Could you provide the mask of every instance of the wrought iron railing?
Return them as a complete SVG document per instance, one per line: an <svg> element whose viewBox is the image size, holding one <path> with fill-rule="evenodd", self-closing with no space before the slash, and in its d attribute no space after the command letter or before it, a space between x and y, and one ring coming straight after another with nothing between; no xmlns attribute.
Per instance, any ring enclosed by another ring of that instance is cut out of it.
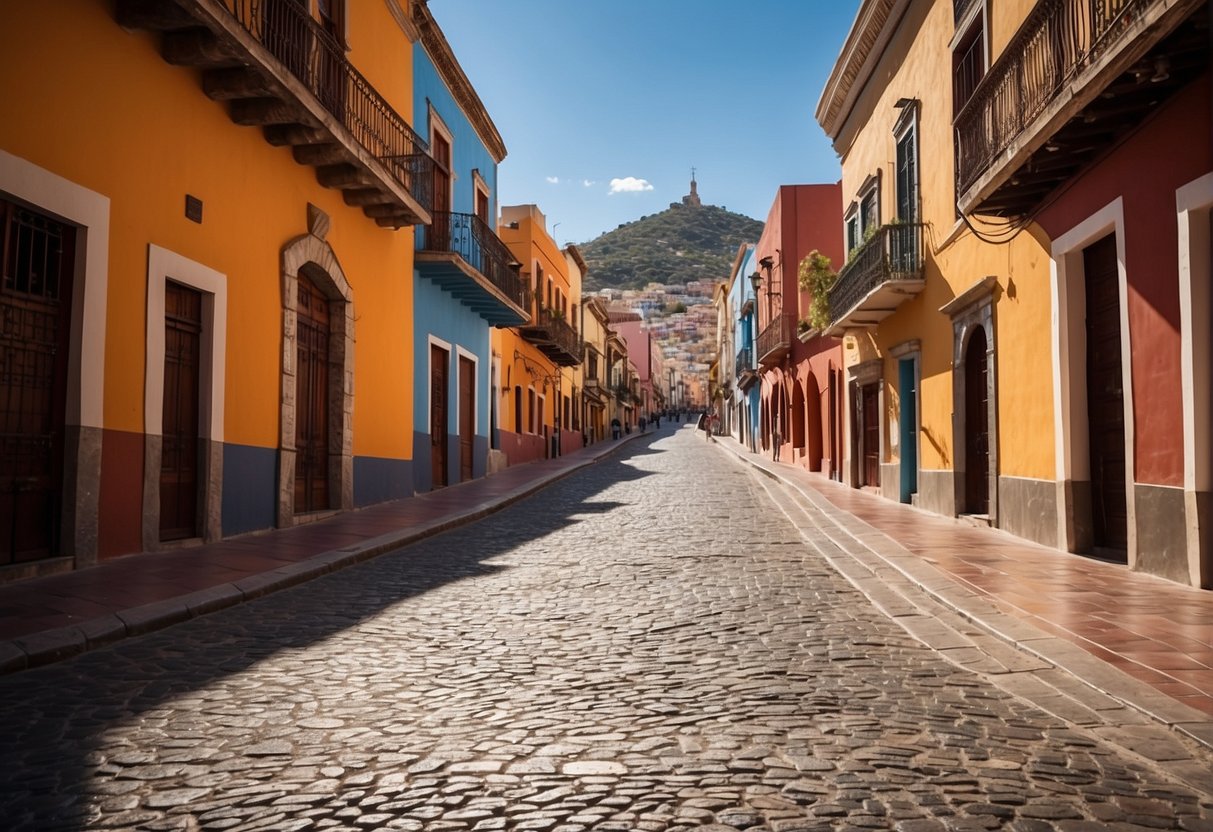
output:
<svg viewBox="0 0 1213 832"><path fill-rule="evenodd" d="M784 315L780 314L769 323L761 332L757 340L756 354L760 361L778 351L790 348L791 344L791 326L789 320Z"/></svg>
<svg viewBox="0 0 1213 832"><path fill-rule="evenodd" d="M956 192L963 195L987 170L991 163L1043 113L1071 79L1115 46L1141 12L1163 0L1040 0L956 116L957 157Z"/></svg>
<svg viewBox="0 0 1213 832"><path fill-rule="evenodd" d="M923 223L899 223L882 226L872 238L856 251L840 272L828 295L831 323L836 323L849 313L873 290L886 282L921 279L924 262L923 239Z"/></svg>
<svg viewBox="0 0 1213 832"><path fill-rule="evenodd" d="M738 378L745 373L753 369L751 349L747 347L739 351L736 356L735 373Z"/></svg>
<svg viewBox="0 0 1213 832"><path fill-rule="evenodd" d="M580 363L582 354L583 342L575 329L567 323L563 315L547 307L537 306L533 316L531 326L544 331L546 341L566 355Z"/></svg>
<svg viewBox="0 0 1213 832"><path fill-rule="evenodd" d="M354 139L382 164L416 201L428 211L432 203L433 160L427 153L427 145L363 75L346 59L344 47L309 14L306 5L290 0L223 0L227 9L242 27L266 47L317 99L325 109L347 129Z"/></svg>
<svg viewBox="0 0 1213 832"><path fill-rule="evenodd" d="M523 281L519 274L519 265L507 246L483 220L472 214L449 212L434 212L431 225L419 227L417 233L417 251L457 254L470 266L481 274L513 303L525 310L529 304Z"/></svg>

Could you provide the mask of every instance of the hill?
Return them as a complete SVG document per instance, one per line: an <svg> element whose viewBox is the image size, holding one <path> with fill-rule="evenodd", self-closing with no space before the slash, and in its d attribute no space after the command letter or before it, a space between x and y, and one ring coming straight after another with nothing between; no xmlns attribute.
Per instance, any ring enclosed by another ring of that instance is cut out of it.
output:
<svg viewBox="0 0 1213 832"><path fill-rule="evenodd" d="M717 206L673 203L669 209L625 224L590 241L578 246L589 268L587 287L591 290L607 287L640 289L652 281L667 284L684 284L692 280L726 280L740 243L756 242L763 228L763 223Z"/></svg>

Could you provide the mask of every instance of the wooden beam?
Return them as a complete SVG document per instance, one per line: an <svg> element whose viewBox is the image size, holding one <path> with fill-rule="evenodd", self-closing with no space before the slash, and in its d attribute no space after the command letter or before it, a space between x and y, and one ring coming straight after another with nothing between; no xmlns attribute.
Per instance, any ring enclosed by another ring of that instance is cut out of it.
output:
<svg viewBox="0 0 1213 832"><path fill-rule="evenodd" d="M347 162L351 156L350 152L339 143L331 142L324 142L297 145L293 147L292 151L295 161L303 165L320 166L335 165Z"/></svg>
<svg viewBox="0 0 1213 832"><path fill-rule="evenodd" d="M118 0L115 6L115 19L119 26L130 31L139 30L170 31L199 25L198 21L182 8L174 3L163 2L163 0Z"/></svg>
<svg viewBox="0 0 1213 832"><path fill-rule="evenodd" d="M325 187L345 189L354 186L366 186L374 183L374 179L365 171L350 164L336 164L317 167L316 174L318 182Z"/></svg>
<svg viewBox="0 0 1213 832"><path fill-rule="evenodd" d="M343 190L343 199L347 205L357 207L394 202L393 198L375 188L358 187Z"/></svg>
<svg viewBox="0 0 1213 832"><path fill-rule="evenodd" d="M235 123L246 126L262 126L270 124L296 124L300 120L297 110L286 102L273 98L236 99L228 103L230 116Z"/></svg>
<svg viewBox="0 0 1213 832"><path fill-rule="evenodd" d="M268 143L274 146L292 146L318 143L329 137L328 133L322 129L299 123L297 124L273 124L265 126L263 132Z"/></svg>
<svg viewBox="0 0 1213 832"><path fill-rule="evenodd" d="M235 52L208 29L199 27L174 31L168 31L163 34L161 42L161 54L164 60L172 65L196 67L209 67L234 66L239 64Z"/></svg>
<svg viewBox="0 0 1213 832"><path fill-rule="evenodd" d="M238 99L273 97L274 90L263 75L248 67L234 67L208 70L203 73L202 80L203 91L211 100L222 101Z"/></svg>
<svg viewBox="0 0 1213 832"><path fill-rule="evenodd" d="M383 203L363 206L363 211L365 215L371 218L388 218L400 216L403 210L399 203Z"/></svg>

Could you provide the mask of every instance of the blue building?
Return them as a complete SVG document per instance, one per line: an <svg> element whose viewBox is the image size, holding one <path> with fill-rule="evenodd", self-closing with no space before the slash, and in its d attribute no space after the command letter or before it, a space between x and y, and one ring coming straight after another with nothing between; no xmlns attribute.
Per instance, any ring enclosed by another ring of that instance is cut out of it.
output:
<svg viewBox="0 0 1213 832"><path fill-rule="evenodd" d="M760 395L761 390L754 347L756 325L755 290L748 276L757 270L755 245L743 244L738 251L729 283L729 307L735 314L733 341L737 350L734 368L734 390L730 400L734 409L733 425L735 438L753 451L758 451L757 438L759 434Z"/></svg>
<svg viewBox="0 0 1213 832"><path fill-rule="evenodd" d="M528 320L519 266L496 233L497 201L497 166L507 153L500 135L424 2L412 6L419 39L413 50L414 120L418 131L428 142L434 163L432 224L417 227L414 277L413 488L421 492L486 475L498 368L490 347L489 327L517 326Z"/></svg>

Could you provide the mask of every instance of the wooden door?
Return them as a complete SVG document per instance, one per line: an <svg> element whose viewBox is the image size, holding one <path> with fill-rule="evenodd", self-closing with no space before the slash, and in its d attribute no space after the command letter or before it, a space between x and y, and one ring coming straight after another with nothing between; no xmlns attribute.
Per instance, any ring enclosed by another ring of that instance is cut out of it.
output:
<svg viewBox="0 0 1213 832"><path fill-rule="evenodd" d="M330 508L329 485L329 414L330 410L329 343L330 332L329 301L309 279L302 275L298 278L296 395L296 456L295 511L299 513Z"/></svg>
<svg viewBox="0 0 1213 832"><path fill-rule="evenodd" d="M983 515L989 513L989 434L987 341L984 329L978 327L973 334L965 351L965 411L965 513Z"/></svg>
<svg viewBox="0 0 1213 832"><path fill-rule="evenodd" d="M879 414L879 387L876 383L861 387L861 419L863 486L879 486L880 482L879 463L880 459Z"/></svg>
<svg viewBox="0 0 1213 832"><path fill-rule="evenodd" d="M461 356L459 360L459 424L460 470L461 481L471 480L474 476L473 469L475 425L475 363L469 359Z"/></svg>
<svg viewBox="0 0 1213 832"><path fill-rule="evenodd" d="M169 281L165 288L165 347L160 484L160 539L165 541L198 537L199 494L199 391L203 299L201 292Z"/></svg>
<svg viewBox="0 0 1213 832"><path fill-rule="evenodd" d="M430 398L430 435L431 445L432 487L436 488L448 485L447 470L447 446L448 436L447 423L449 386L448 379L448 368L449 352L437 346L431 345L430 371L431 375Z"/></svg>
<svg viewBox="0 0 1213 832"><path fill-rule="evenodd" d="M1127 525L1126 458L1118 276L1115 235L1109 235L1084 250L1087 345L1087 384L1092 505L1092 519L1095 547L1106 550L1119 559L1127 558Z"/></svg>
<svg viewBox="0 0 1213 832"><path fill-rule="evenodd" d="M451 204L451 182L452 150L450 142L441 133L434 131L431 150L435 162L433 180L433 208L430 232L432 236L431 249L438 251L450 251L452 247Z"/></svg>
<svg viewBox="0 0 1213 832"><path fill-rule="evenodd" d="M63 450L75 235L74 229L26 208L0 201L0 474L0 564L26 562L57 554L63 473Z"/></svg>

